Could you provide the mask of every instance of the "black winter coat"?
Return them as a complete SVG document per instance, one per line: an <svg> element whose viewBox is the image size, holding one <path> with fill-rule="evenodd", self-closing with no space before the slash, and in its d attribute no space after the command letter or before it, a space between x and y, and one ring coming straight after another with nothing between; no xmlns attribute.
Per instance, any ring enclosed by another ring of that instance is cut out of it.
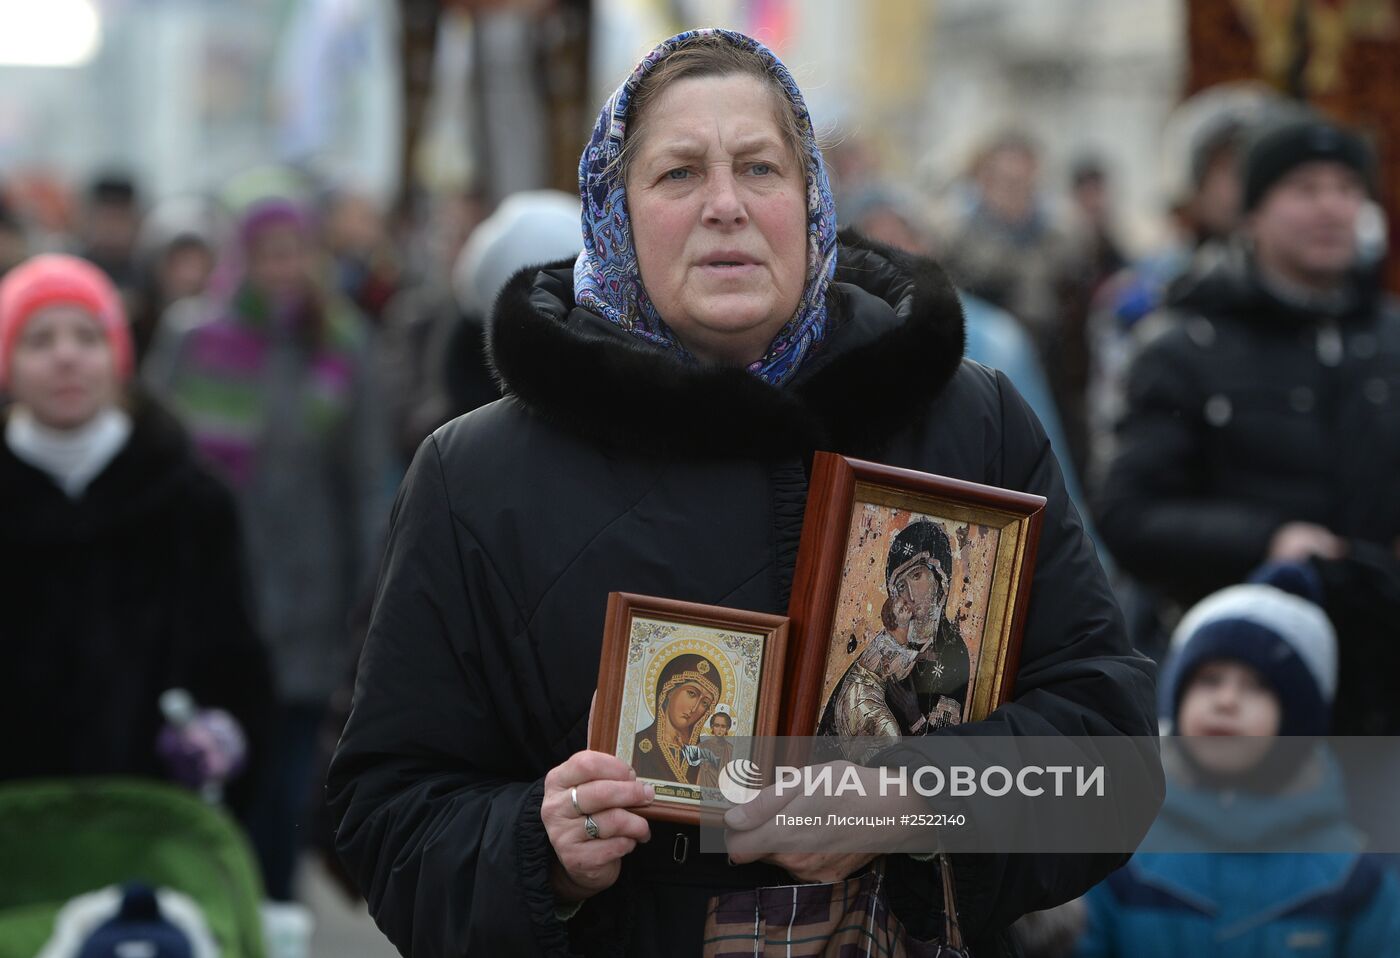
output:
<svg viewBox="0 0 1400 958"><path fill-rule="evenodd" d="M834 330L786 389L773 388L739 369L683 365L573 304L569 264L520 274L504 290L494 318L491 351L508 396L441 428L423 444L400 491L351 716L331 769L328 794L339 820L338 847L380 926L406 956L699 954L706 899L722 890L791 883L786 874L768 865L730 867L722 855L673 856L682 827L653 824L652 839L625 859L621 879L566 923L557 920L549 880L552 850L539 816L545 772L586 746L586 725L597 673L607 592L621 590L781 614L788 602L813 450L827 449L1042 494L1048 501L1015 700L981 725L1019 734L1152 735L1152 665L1128 648L1121 620L1040 425L1005 376L962 359L963 322L953 291L937 267L864 244L843 247L832 295ZM1004 926L1022 913L1078 896L1120 862L1119 856L1017 857L986 855L955 860L962 924L988 955L1005 952ZM927 938L941 925L935 866L895 855L890 864L892 905L913 933Z"/></svg>
<svg viewBox="0 0 1400 958"><path fill-rule="evenodd" d="M0 727L8 730L0 758L0 780L44 776L105 775L166 776L154 744L163 721L157 703L163 690L186 687L201 706L225 708L241 721L255 758L268 718L272 684L266 654L251 625L235 507L230 492L196 463L184 432L170 416L150 401L138 399L132 411L133 428L127 443L77 500L70 499L46 474L17 458L0 437L0 606L7 666L0 670ZM246 780L228 796L236 805L247 792Z"/></svg>
<svg viewBox="0 0 1400 958"><path fill-rule="evenodd" d="M1362 294L1335 318L1307 312L1270 294L1240 256L1195 279L1175 294L1168 312L1156 319L1129 375L1126 413L1117 430L1117 448L1105 475L1098 511L1099 528L1112 554L1129 572L1185 604L1242 579L1265 558L1270 540L1281 525L1297 520L1323 525L1339 536L1389 545L1400 532L1400 311L1393 302Z"/></svg>

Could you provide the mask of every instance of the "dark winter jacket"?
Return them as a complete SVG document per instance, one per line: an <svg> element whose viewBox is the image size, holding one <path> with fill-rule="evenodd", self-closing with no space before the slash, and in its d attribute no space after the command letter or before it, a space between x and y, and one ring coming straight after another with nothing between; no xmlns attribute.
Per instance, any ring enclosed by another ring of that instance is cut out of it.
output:
<svg viewBox="0 0 1400 958"><path fill-rule="evenodd" d="M19 459L0 438L0 606L7 666L0 670L0 727L10 730L0 754L0 778L126 774L163 777L165 770L156 753L160 694L171 687L186 687L201 706L226 708L242 723L256 756L272 695L267 656L251 625L237 519L231 494L197 464L183 431L168 414L149 401L135 400L132 429L128 442L76 501L69 498L46 474Z"/></svg>
<svg viewBox="0 0 1400 958"><path fill-rule="evenodd" d="M777 390L740 369L683 365L572 303L570 264L519 274L502 293L493 322L492 357L509 395L439 429L420 449L399 495L352 713L331 770L328 795L339 818L338 846L378 922L403 953L422 958L452 955L699 954L706 900L720 891L792 882L768 865L731 867L723 856L698 854L693 830L654 822L651 840L624 859L621 879L566 922L558 920L548 878L553 853L539 816L545 772L586 746L586 724L597 675L607 592L621 590L767 612L786 612L813 450L825 449L1042 494L1048 499L1015 700L979 725L1016 734L1152 734L1152 666L1129 650L1116 608L1038 422L1003 375L962 360L963 324L955 296L937 267L863 244L843 247L831 300L835 328L790 384ZM1003 952L999 929L1020 913L1078 895L1122 859L1115 856L1014 857L986 855L955 860L963 927L992 955ZM927 938L941 925L935 866L896 855L890 863L891 904L913 933Z"/></svg>
<svg viewBox="0 0 1400 958"><path fill-rule="evenodd" d="M1293 304L1268 291L1245 258L1237 255L1175 292L1167 314L1155 320L1128 379L1127 411L1118 428L1117 449L1105 476L1099 508L1100 531L1112 554L1128 571L1185 604L1241 579L1264 559L1272 534L1290 520L1317 523L1346 538L1390 545L1400 533L1400 306L1357 287L1348 304L1330 315Z"/></svg>

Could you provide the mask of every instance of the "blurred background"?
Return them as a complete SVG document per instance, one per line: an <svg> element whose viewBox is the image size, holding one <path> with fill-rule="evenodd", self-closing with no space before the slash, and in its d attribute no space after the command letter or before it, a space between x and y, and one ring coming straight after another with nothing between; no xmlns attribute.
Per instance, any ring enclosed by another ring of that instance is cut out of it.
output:
<svg viewBox="0 0 1400 958"><path fill-rule="evenodd" d="M783 0L522 2L394 2L367 0L55 0L42 4L4 3L0 50L0 162L9 199L33 219L37 245L72 227L82 187L102 171L121 170L140 185L143 209L190 192L222 196L239 174L266 164L291 164L325 182L360 192L403 222L425 219L444 197L479 196L489 204L522 189L573 187L578 153L597 106L656 39L695 25L722 24L757 35L790 63L828 140L858 147L863 163L935 195L960 175L990 135L1012 127L1032 135L1043 151L1041 175L1051 198L1064 202L1073 163L1096 159L1108 175L1116 222L1130 251L1158 240L1189 143L1172 142L1165 121L1183 96L1223 82L1254 79L1324 106L1383 138L1397 123L1389 106L1397 12L1388 0L1234 0L1230 2L1067 0L941 0L877 3Z"/></svg>
<svg viewBox="0 0 1400 958"><path fill-rule="evenodd" d="M1109 455L1128 362L1128 328L1161 304L1166 288L1207 240L1228 239L1238 226L1240 131L1277 105L1301 101L1357 131L1379 155L1377 189L1357 222L1357 259L1382 288L1399 291L1400 4L1386 0L456 0L0 0L0 274L38 253L81 253L115 282L133 327L140 388L170 407L234 495L254 567L267 555L303 564L250 578L279 708L263 725L283 748L263 780L277 782L236 809L254 843L262 892L294 910L264 918L316 956L392 955L331 859L317 791L345 709L392 494L416 446L435 426L496 396L482 357L483 317L511 269L576 250L577 211L547 189L577 196L577 159L600 104L655 42L689 27L719 25L759 37L792 68L826 146L841 220L887 242L938 256L967 293L984 361L1007 367L1046 421L1080 503ZM212 397L188 337L245 285L314 298L331 399L353 440L323 448L337 468L335 511L309 517L300 505L321 495L305 436L282 437L287 458L265 466L278 481L248 473L235 443L246 398ZM1143 650L1160 652L1175 608L1124 578L1122 594ZM325 594L320 645L294 638L313 630L284 594ZM1021 224L1010 248L977 232L985 210ZM283 557L290 542L312 543L306 556ZM0 509L0 526L15 519L14 503ZM328 564L342 577L322 588Z"/></svg>

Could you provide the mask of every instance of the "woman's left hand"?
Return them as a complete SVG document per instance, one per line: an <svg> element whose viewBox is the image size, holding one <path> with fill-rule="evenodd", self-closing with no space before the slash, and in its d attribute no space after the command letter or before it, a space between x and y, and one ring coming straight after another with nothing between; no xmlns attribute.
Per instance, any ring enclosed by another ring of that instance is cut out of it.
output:
<svg viewBox="0 0 1400 958"><path fill-rule="evenodd" d="M870 842L879 840L869 830L834 833L825 825L778 825L775 819L780 813L804 821L824 822L828 814L853 812L849 799L802 795L797 788L782 794L770 786L749 802L731 809L725 815L730 860L736 864L764 861L781 867L800 882L833 882L843 880L873 861L882 851L870 850ZM840 781L848 762L833 762L833 781ZM890 807L890 800L878 799L882 812L899 811ZM843 837L851 848L840 848Z"/></svg>

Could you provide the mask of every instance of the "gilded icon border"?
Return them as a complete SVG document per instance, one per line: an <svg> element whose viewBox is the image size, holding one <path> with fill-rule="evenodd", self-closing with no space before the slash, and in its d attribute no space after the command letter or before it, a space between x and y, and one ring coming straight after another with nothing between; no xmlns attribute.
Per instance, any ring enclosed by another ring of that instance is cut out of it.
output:
<svg viewBox="0 0 1400 958"><path fill-rule="evenodd" d="M763 642L756 708L752 723L752 737L771 737L778 732L786 659L789 621L787 617L632 594L615 592L609 595L596 701L589 731L589 749L617 755L620 729L623 723L623 699L629 676L645 664L629 661L634 622L638 619L691 625L758 638ZM653 820L699 825L702 806L693 799L686 800L667 798L662 787L654 804L635 811Z"/></svg>
<svg viewBox="0 0 1400 958"><path fill-rule="evenodd" d="M961 721L975 721L985 717L1011 695L1019 659L1020 645L1045 501L1043 497L820 452L815 457L789 612L794 650L783 698L781 734L801 737L815 734L824 704L824 682L833 645L833 628L841 592L854 511L863 502L947 521L968 523L997 530L995 561L977 659L969 682L968 705Z"/></svg>

